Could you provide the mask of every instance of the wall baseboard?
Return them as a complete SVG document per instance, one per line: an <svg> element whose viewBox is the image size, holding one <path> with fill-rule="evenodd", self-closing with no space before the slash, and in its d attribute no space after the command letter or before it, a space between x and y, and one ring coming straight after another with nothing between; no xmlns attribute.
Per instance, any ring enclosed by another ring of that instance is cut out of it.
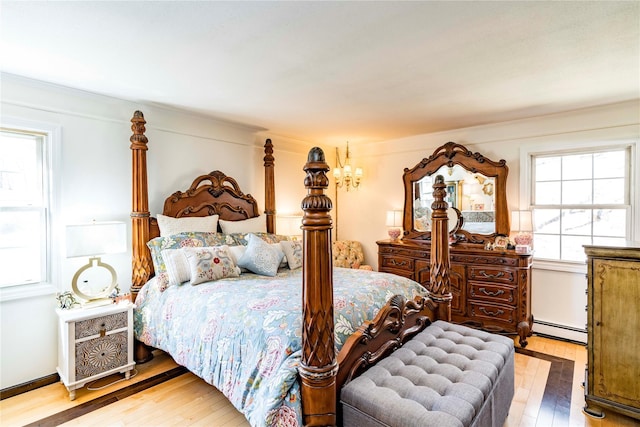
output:
<svg viewBox="0 0 640 427"><path fill-rule="evenodd" d="M50 384L52 384L60 381L60 376L56 373L50 375L40 378L24 383L13 386L0 390L0 400L3 400Z"/></svg>
<svg viewBox="0 0 640 427"><path fill-rule="evenodd" d="M554 337L582 344L587 344L587 330L551 322L538 320L534 320L534 325L533 329L534 333L545 336Z"/></svg>

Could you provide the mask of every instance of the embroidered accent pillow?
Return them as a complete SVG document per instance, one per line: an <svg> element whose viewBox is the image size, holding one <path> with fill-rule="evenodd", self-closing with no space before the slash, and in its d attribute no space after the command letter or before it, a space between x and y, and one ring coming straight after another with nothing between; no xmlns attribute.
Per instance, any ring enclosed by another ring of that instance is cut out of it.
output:
<svg viewBox="0 0 640 427"><path fill-rule="evenodd" d="M236 266L231 257L227 245L220 246L199 248L184 248L183 250L189 264L191 276L190 284L194 285L209 281L230 277L238 277L240 274L240 269Z"/></svg>
<svg viewBox="0 0 640 427"><path fill-rule="evenodd" d="M283 253L270 244L262 240L260 237L250 234L248 237L248 244L245 252L238 261L238 266L245 268L259 275L275 276L282 258Z"/></svg>
<svg viewBox="0 0 640 427"><path fill-rule="evenodd" d="M303 262L303 254L302 241L283 241L279 243L285 255L290 271L301 267Z"/></svg>
<svg viewBox="0 0 640 427"><path fill-rule="evenodd" d="M188 217L178 218L162 215L157 215L157 219L161 237L165 237L184 232L217 232L217 228L219 215L214 215L202 217Z"/></svg>

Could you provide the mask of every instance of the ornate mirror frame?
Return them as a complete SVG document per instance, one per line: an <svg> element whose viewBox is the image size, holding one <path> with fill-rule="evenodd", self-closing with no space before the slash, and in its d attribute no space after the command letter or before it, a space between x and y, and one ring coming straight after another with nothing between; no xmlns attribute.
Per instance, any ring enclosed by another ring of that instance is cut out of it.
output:
<svg viewBox="0 0 640 427"><path fill-rule="evenodd" d="M424 159L411 169L405 168L403 176L405 195L403 225L404 231L403 240L431 240L431 231L425 231L417 230L414 221L414 184L426 176L434 175L442 166L452 167L457 164L472 173L479 173L487 177L495 178L495 188L491 188L495 196L495 232L490 234L472 233L461 228L455 231L456 240L461 243L484 245L488 242L492 243L497 235L509 235L509 218L506 194L506 183L508 172L505 159L496 162L486 158L478 152L474 153L462 145L452 142L448 142L436 149L430 157Z"/></svg>

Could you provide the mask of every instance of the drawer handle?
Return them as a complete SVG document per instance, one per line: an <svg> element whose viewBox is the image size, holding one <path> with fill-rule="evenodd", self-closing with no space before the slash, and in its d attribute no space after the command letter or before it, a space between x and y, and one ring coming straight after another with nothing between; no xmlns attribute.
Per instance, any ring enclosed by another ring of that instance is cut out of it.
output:
<svg viewBox="0 0 640 427"><path fill-rule="evenodd" d="M500 309L496 310L495 312L491 312L485 309L484 307L480 307L479 310L483 312L485 314L490 316L494 316L504 314L504 311Z"/></svg>
<svg viewBox="0 0 640 427"><path fill-rule="evenodd" d="M504 272L498 272L498 273L494 275L486 273L483 269L479 274L486 278L490 278L492 279L499 278L503 276L504 276Z"/></svg>
<svg viewBox="0 0 640 427"><path fill-rule="evenodd" d="M403 266L407 265L407 261L403 261L399 262L394 259L390 259L392 260L389 260L389 264L391 264L395 266Z"/></svg>
<svg viewBox="0 0 640 427"><path fill-rule="evenodd" d="M104 337L106 334L106 329L102 328L101 328L99 332L100 333L100 337Z"/></svg>
<svg viewBox="0 0 640 427"><path fill-rule="evenodd" d="M479 288L480 291L486 295L494 297L499 296L505 293L505 291L500 289L495 292L492 292L488 291L483 287L484 288Z"/></svg>

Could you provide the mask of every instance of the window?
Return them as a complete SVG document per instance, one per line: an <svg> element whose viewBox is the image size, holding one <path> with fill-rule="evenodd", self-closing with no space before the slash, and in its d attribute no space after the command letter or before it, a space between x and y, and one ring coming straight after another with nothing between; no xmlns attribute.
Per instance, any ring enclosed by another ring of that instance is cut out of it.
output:
<svg viewBox="0 0 640 427"><path fill-rule="evenodd" d="M0 272L0 288L6 289L22 285L49 285L54 282L54 251L52 251L54 190L53 186L54 154L54 147L59 131L56 127L41 126L4 120L0 129Z"/></svg>
<svg viewBox="0 0 640 427"><path fill-rule="evenodd" d="M631 163L631 148L618 146L570 152L560 154L554 153L531 155L531 205L534 221L534 236L535 258L542 259L575 262L584 262L585 258L583 244L614 244L629 240L632 220L630 183Z"/></svg>

